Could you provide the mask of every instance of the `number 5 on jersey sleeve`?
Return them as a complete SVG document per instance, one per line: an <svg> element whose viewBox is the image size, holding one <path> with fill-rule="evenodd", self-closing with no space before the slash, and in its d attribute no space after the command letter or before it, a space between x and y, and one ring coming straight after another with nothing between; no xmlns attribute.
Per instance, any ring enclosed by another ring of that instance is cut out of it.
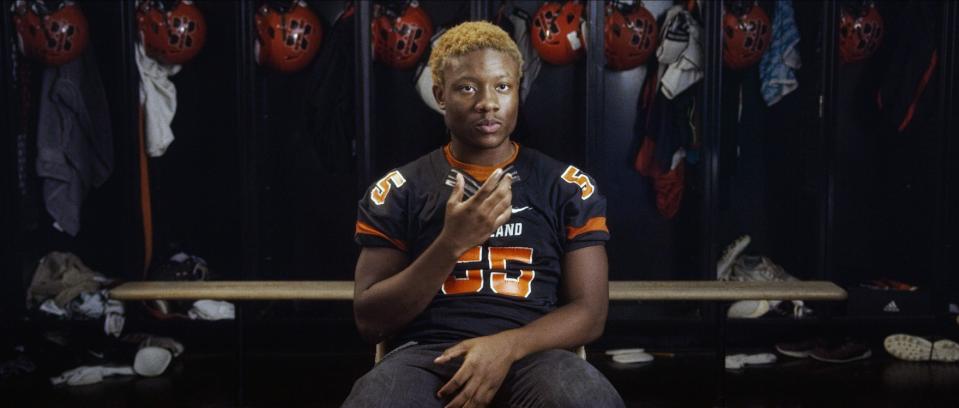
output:
<svg viewBox="0 0 959 408"><path fill-rule="evenodd" d="M581 194L582 200L586 200L592 195L595 190L595 187L586 175L582 173L579 169L573 166L569 166L561 176L562 180L568 183L575 184L581 188L582 192Z"/></svg>
<svg viewBox="0 0 959 408"><path fill-rule="evenodd" d="M378 206L384 204L387 197L391 189L391 184L397 188L400 188L405 184L406 180L398 170L393 170L381 179L377 181L370 193L370 198L373 203Z"/></svg>

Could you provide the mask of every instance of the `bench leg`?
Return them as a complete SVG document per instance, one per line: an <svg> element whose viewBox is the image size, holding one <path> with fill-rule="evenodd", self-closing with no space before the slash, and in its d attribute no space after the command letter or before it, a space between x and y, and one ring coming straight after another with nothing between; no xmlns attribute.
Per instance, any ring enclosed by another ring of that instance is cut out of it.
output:
<svg viewBox="0 0 959 408"><path fill-rule="evenodd" d="M237 365L236 384L235 406L240 407L245 406L245 366L245 352L244 331L242 307L242 302L235 302L235 326L237 331L236 335L235 356L235 360Z"/></svg>
<svg viewBox="0 0 959 408"><path fill-rule="evenodd" d="M730 305L729 302L718 301L714 306L717 331L716 342L716 362L718 379L717 399L715 407L726 407L726 389L727 385L726 381L725 358L727 350L726 349L727 311Z"/></svg>

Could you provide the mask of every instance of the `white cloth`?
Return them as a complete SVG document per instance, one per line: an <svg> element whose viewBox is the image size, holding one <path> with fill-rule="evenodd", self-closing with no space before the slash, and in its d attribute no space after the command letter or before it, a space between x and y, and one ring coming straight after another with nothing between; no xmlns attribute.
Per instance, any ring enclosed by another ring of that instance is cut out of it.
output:
<svg viewBox="0 0 959 408"><path fill-rule="evenodd" d="M117 375L134 375L133 367L127 366L113 367L103 366L82 366L63 372L60 376L49 379L53 385L59 385L65 383L70 386L85 385L99 383L106 377Z"/></svg>
<svg viewBox="0 0 959 408"><path fill-rule="evenodd" d="M62 317L68 317L68 312L64 309L60 308L55 302L54 299L48 299L42 303L39 308L42 311L49 314Z"/></svg>
<svg viewBox="0 0 959 408"><path fill-rule="evenodd" d="M176 89L174 84L169 78L180 71L181 65L164 65L146 55L142 42L137 44L136 61L141 76L139 98L141 104L145 106L144 116L145 138L147 154L152 157L161 157L175 138L170 126L177 108Z"/></svg>
<svg viewBox="0 0 959 408"><path fill-rule="evenodd" d="M125 309L123 303L117 300L111 299L106 302L104 321L104 330L105 334L119 337L123 330L125 323Z"/></svg>
<svg viewBox="0 0 959 408"><path fill-rule="evenodd" d="M730 355L725 357L725 368L734 370L737 369L741 369L747 365L762 365L771 364L777 361L777 357L771 353L758 353L754 354L740 354Z"/></svg>
<svg viewBox="0 0 959 408"><path fill-rule="evenodd" d="M211 300L199 300L193 303L193 307L188 311L188 315L191 319L210 320L234 319L235 313L234 305L228 302Z"/></svg>
<svg viewBox="0 0 959 408"><path fill-rule="evenodd" d="M701 39L701 28L692 15L681 6L678 5L668 9L661 33L662 42L657 49L657 58L661 65L666 67L661 79L661 88L663 93L668 99L672 99L703 78L704 74L703 67L703 53Z"/></svg>

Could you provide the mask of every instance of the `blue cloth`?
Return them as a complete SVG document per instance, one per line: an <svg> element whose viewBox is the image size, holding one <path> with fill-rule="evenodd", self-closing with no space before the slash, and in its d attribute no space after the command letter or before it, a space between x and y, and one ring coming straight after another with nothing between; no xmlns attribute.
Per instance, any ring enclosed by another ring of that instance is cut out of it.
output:
<svg viewBox="0 0 959 408"><path fill-rule="evenodd" d="M767 105L772 106L799 86L794 70L799 69L801 65L798 47L800 37L791 0L777 0L775 4L772 33L772 40L769 48L762 58L760 64L761 92Z"/></svg>

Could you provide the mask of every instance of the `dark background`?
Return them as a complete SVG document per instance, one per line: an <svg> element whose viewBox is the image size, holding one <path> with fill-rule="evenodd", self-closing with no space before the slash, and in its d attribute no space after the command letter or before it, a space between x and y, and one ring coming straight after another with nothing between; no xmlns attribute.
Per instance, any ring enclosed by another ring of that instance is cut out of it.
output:
<svg viewBox="0 0 959 408"><path fill-rule="evenodd" d="M849 303L820 308L831 329L854 331L865 326L880 332L901 328L930 328L947 319L947 304L959 302L957 193L956 126L955 5L949 2L924 2L942 12L926 22L909 20L905 2L879 1L887 30L882 49L865 63L840 64L832 42L837 2L796 1L803 67L798 71L799 89L769 108L758 94L758 68L735 72L724 69L715 49L707 48L707 77L697 89L698 108L707 120L696 124L704 141L698 164L688 166L683 206L673 220L657 214L651 182L633 170L635 103L641 75L603 69L601 35L590 36L588 55L570 66L544 65L523 107L515 140L590 172L608 199L610 278L617 280L714 280L716 259L734 238L749 233L753 241L745 253L766 255L802 280L831 280L851 290ZM209 27L205 49L175 77L179 106L172 126L176 137L165 156L148 160L154 224L154 259L163 259L180 250L204 257L220 279L303 280L350 280L358 249L352 241L356 202L367 185L390 169L419 157L447 141L442 117L422 103L413 86L414 70L396 71L358 56L367 44L357 39L352 57L367 67L355 67L353 97L339 105L352 127L335 167L315 136L297 133L318 64L289 75L256 66L252 57L254 0L199 2ZM0 312L4 336L25 336L50 322L25 321L24 294L38 259L52 250L73 251L95 270L118 280L142 280L144 258L136 136L138 72L132 56L136 32L131 1L81 1L91 28L90 53L95 55L110 106L115 146L115 169L107 184L92 191L84 204L81 233L74 238L55 231L39 200L37 180L26 197L17 190L16 130L23 115L34 122L37 108L20 106L21 91L13 78L13 29L6 0L2 30L3 137L0 146ZM933 28L940 61L909 128L899 133L876 109L871 95L893 60L889 44L919 23ZM250 341L265 347L317 343L362 350L347 304L287 302L253 304L248 324L268 331ZM708 344L708 313L695 304L631 304L613 304L604 344ZM887 301L873 293L855 291L859 283L888 276L920 287L904 296L919 306L897 315L870 313L851 306ZM471 18L494 15L499 1L421 1L436 26L449 26ZM327 39L343 2L308 1L323 22ZM156 329L133 305L128 312L132 327ZM752 333L781 331L781 321L748 323ZM33 63L28 91L38 97L42 68ZM189 337L195 326L164 322L160 328ZM227 339L235 334L230 326L220 325L202 333ZM713 20L705 22L706 44L719 33ZM740 87L743 95L743 122L735 123ZM515 1L532 15L540 2ZM772 17L771 4L760 2Z"/></svg>

